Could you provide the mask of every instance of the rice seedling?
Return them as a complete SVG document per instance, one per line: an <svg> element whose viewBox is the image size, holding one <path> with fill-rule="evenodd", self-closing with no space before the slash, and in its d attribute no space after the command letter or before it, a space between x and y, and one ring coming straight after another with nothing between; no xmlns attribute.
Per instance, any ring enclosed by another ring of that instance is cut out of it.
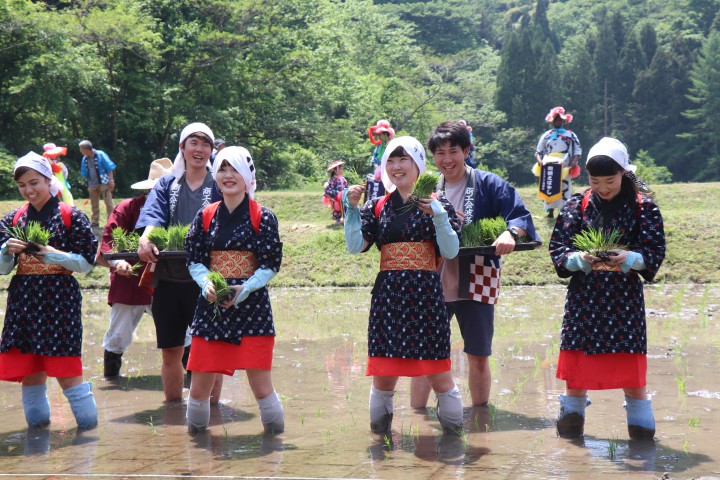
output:
<svg viewBox="0 0 720 480"><path fill-rule="evenodd" d="M158 432L156 426L154 425L152 416L150 416L149 419L148 425L150 426L153 437L158 435Z"/></svg>
<svg viewBox="0 0 720 480"><path fill-rule="evenodd" d="M27 233L25 227L14 225L16 226L8 226L4 227L4 231L12 238L26 242L27 240Z"/></svg>
<svg viewBox="0 0 720 480"><path fill-rule="evenodd" d="M676 379L676 383L678 388L679 394L683 397L687 395L687 385L686 387L687 376L683 375L681 376L677 376Z"/></svg>
<svg viewBox="0 0 720 480"><path fill-rule="evenodd" d="M415 183L412 195L414 197L417 199L424 198L430 198L430 196L435 190L436 184L437 186L438 177L433 174L429 173L424 173L419 176Z"/></svg>
<svg viewBox="0 0 720 480"><path fill-rule="evenodd" d="M614 460L617 454L618 444L618 437L614 435L609 439L608 444L608 455L609 459Z"/></svg>
<svg viewBox="0 0 720 480"><path fill-rule="evenodd" d="M179 251L185 249L185 239L189 230L189 225L174 225L167 228L167 241L166 250L171 251Z"/></svg>
<svg viewBox="0 0 720 480"><path fill-rule="evenodd" d="M625 250L629 248L622 243L622 232L618 229L614 229L606 231L590 227L573 236L573 245L579 250L599 258L604 261L608 259L612 251L620 249Z"/></svg>
<svg viewBox="0 0 720 480"><path fill-rule="evenodd" d="M701 419L697 417L691 417L688 422L688 425L691 427L697 427L700 425L701 421Z"/></svg>
<svg viewBox="0 0 720 480"><path fill-rule="evenodd" d="M51 232L40 224L40 222L34 221L30 221L27 226L27 241L41 245L47 245L50 237L51 236Z"/></svg>
<svg viewBox="0 0 720 480"><path fill-rule="evenodd" d="M503 217L489 218L481 219L475 222L463 226L460 237L460 242L463 247L470 247L487 246L492 245L499 235L507 230L507 225Z"/></svg>
<svg viewBox="0 0 720 480"><path fill-rule="evenodd" d="M230 287L225 278L220 273L211 271L208 275L208 279L212 284L215 291L215 295L216 297L214 302L216 316L220 314L220 304L227 300L231 299L233 291Z"/></svg>
<svg viewBox="0 0 720 480"><path fill-rule="evenodd" d="M149 241L155 245L159 251L167 250L168 236L168 230L163 227L156 227L151 230L148 236Z"/></svg>

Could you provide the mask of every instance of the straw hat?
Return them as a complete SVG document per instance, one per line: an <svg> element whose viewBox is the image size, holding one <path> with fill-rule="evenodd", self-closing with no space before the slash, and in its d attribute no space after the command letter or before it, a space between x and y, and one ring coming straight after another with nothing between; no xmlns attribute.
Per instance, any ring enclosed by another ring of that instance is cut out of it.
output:
<svg viewBox="0 0 720 480"><path fill-rule="evenodd" d="M55 145L57 144L51 143L47 143L42 146L44 151L42 155L46 158L50 159L54 159L59 156L63 156L67 155L67 147L59 147Z"/></svg>
<svg viewBox="0 0 720 480"><path fill-rule="evenodd" d="M329 172L340 166L345 164L345 162L340 160L335 160L337 161L333 161L329 166L328 165L327 172Z"/></svg>
<svg viewBox="0 0 720 480"><path fill-rule="evenodd" d="M150 165L148 179L132 184L130 188L137 190L147 190L152 189L157 182L163 175L172 173L173 163L169 158L162 158L153 161Z"/></svg>

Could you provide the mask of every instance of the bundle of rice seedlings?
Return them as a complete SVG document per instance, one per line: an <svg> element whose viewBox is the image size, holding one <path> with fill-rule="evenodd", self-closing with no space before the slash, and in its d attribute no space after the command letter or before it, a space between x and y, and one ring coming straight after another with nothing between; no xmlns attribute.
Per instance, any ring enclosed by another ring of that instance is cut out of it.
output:
<svg viewBox="0 0 720 480"><path fill-rule="evenodd" d="M614 250L621 249L626 250L629 248L621 243L622 237L622 232L618 229L614 229L607 231L590 227L573 236L573 245L579 250L599 258L604 261L607 260Z"/></svg>
<svg viewBox="0 0 720 480"><path fill-rule="evenodd" d="M155 245L159 251L167 250L168 236L168 230L162 226L153 228L148 236L149 241Z"/></svg>
<svg viewBox="0 0 720 480"><path fill-rule="evenodd" d="M9 226L4 229L7 234L12 238L23 241L23 242L27 242L27 232L25 227L17 226Z"/></svg>
<svg viewBox="0 0 720 480"><path fill-rule="evenodd" d="M52 232L42 226L41 223L36 221L30 221L27 226L27 241L35 243L39 245L47 245Z"/></svg>
<svg viewBox="0 0 720 480"><path fill-rule="evenodd" d="M117 253L130 251L128 244L128 234L123 228L119 227L115 227L111 232L112 243L113 247L113 251Z"/></svg>
<svg viewBox="0 0 720 480"><path fill-rule="evenodd" d="M499 217L482 219L463 226L461 233L460 239L462 247L468 247L489 246L493 244L497 237L507 230L507 225L503 217Z"/></svg>
<svg viewBox="0 0 720 480"><path fill-rule="evenodd" d="M169 251L179 251L185 249L185 239L189 230L189 225L172 225L167 230L167 242L166 249Z"/></svg>
<svg viewBox="0 0 720 480"><path fill-rule="evenodd" d="M208 275L208 279L213 285L215 292L215 299L214 304L216 316L220 314L220 304L225 301L231 299L233 295L233 291L230 287L225 278L218 272L211 271Z"/></svg>
<svg viewBox="0 0 720 480"><path fill-rule="evenodd" d="M429 173L424 173L420 175L416 181L412 195L415 199L426 198L430 198L430 194L434 192L438 181L438 177L433 174Z"/></svg>

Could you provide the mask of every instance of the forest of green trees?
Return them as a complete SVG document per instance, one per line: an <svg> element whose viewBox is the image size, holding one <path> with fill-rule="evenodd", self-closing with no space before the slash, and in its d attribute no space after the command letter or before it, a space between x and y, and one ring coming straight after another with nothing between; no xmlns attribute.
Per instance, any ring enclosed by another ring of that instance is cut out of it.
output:
<svg viewBox="0 0 720 480"><path fill-rule="evenodd" d="M164 155L174 159L180 128L192 121L203 121L228 143L247 146L256 160L260 188L296 188L308 182L321 182L329 161L342 158L360 175L369 171L370 146L366 127L385 117L399 133L426 139L433 126L446 119L464 119L472 126L480 162L518 184L530 184L534 149L540 134L548 127L543 118L551 107L562 104L576 118L570 126L578 135L585 151L604 134L622 139L653 181L720 181L720 0L117 0L0 0L0 196L17 196L9 176L15 158L48 142L69 146L70 182L80 186L78 141L86 138L108 153L121 169L117 180L121 190L146 175L148 163Z"/></svg>

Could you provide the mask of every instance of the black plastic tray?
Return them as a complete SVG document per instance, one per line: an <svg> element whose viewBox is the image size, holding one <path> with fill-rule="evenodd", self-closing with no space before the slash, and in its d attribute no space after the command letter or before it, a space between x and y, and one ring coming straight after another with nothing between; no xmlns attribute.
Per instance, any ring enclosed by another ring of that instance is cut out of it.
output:
<svg viewBox="0 0 720 480"><path fill-rule="evenodd" d="M477 247L460 247L459 252L459 256L489 255L495 255L495 246L479 246ZM543 244L540 242L528 242L526 243L517 243L514 248L513 252L522 251L528 251L533 250Z"/></svg>
<svg viewBox="0 0 720 480"><path fill-rule="evenodd" d="M104 253L103 256L106 260L129 260L138 259L137 252L122 252L120 253ZM187 252L183 250L181 251L163 251L159 252L158 259L182 259L187 258Z"/></svg>

